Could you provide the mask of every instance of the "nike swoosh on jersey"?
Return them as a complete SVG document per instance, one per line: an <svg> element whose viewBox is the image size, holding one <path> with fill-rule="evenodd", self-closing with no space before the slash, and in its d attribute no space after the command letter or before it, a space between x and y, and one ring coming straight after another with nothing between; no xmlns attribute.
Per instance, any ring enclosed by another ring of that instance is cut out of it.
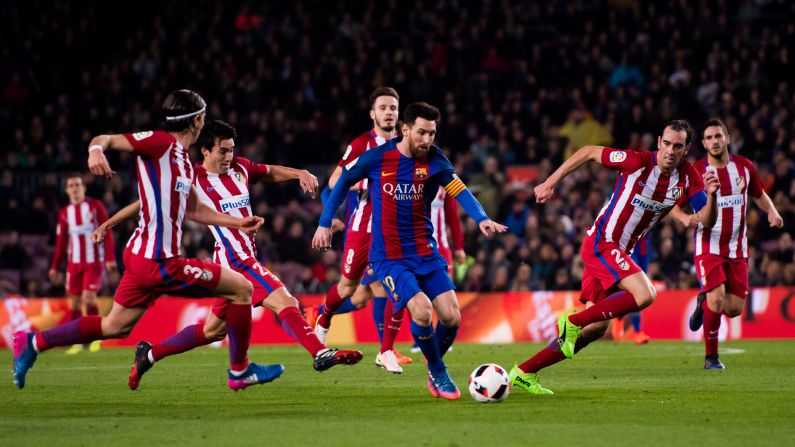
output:
<svg viewBox="0 0 795 447"><path fill-rule="evenodd" d="M382 177L385 177L390 176L395 174L395 172L390 173L383 171L382 172Z"/></svg>

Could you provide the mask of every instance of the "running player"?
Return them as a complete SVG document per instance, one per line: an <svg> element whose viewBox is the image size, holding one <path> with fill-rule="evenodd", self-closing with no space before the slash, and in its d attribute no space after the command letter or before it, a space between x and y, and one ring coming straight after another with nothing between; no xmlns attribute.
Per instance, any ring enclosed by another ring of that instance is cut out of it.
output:
<svg viewBox="0 0 795 447"><path fill-rule="evenodd" d="M230 368L228 372L230 387L236 390L253 384L269 382L283 373L283 365L262 366L248 361L248 353L251 325L251 305L252 285L240 273L207 261L180 257L183 219L187 217L199 223L237 228L248 234L254 234L263 223L263 218L252 216L241 218L221 214L204 204L192 186L194 173L188 155L188 147L195 142L204 124L206 103L196 92L180 90L169 94L162 105L163 130L111 135L99 135L90 140L88 165L91 174L108 177L114 174L104 153L108 149L135 153L139 197L142 205L138 227L129 240L124 255L125 270L116 293L112 309L106 317L87 316L40 333L19 331L14 334L14 381L18 388L24 388L26 375L40 353L51 348L103 339L127 337L148 308L163 294L187 297L220 297L231 301L226 316L229 335Z"/></svg>
<svg viewBox="0 0 795 447"><path fill-rule="evenodd" d="M384 326L385 315L390 312L387 308L387 295L380 282L367 273L367 267L372 231L372 206L367 187L367 178L352 187L359 192L359 202L347 223L344 248L342 254L341 280L329 288L322 311L315 322L315 331L321 341L325 342L331 323L332 316L338 311L348 296L353 308L361 308L373 297L373 315L380 341L384 341L384 332L393 330ZM344 166L364 153L383 144L397 134L395 128L398 119L399 95L392 87L379 87L370 94L370 116L374 127L352 141L329 179L329 187L334 188L343 171ZM400 356L391 349L376 355L375 364L393 373L402 373L401 363L410 363L411 359ZM387 334L387 338L394 338L394 334Z"/></svg>
<svg viewBox="0 0 795 447"><path fill-rule="evenodd" d="M429 214L430 205L440 185L463 206L467 213L476 220L483 234L506 231L506 227L490 220L478 202L455 173L453 167L439 148L433 145L440 113L438 109L426 103L415 103L407 106L401 130L402 136L391 140L376 149L364 153L347 164L324 209L312 243L313 248L324 250L330 248L332 215L342 202L348 188L365 178L372 204L372 238L369 261L376 275L386 287L396 313L407 306L411 319L411 332L425 356L429 368L428 388L433 396L452 400L460 397L460 392L450 377L442 358L454 341L460 322L460 312L454 286L447 272L447 261L439 254ZM440 319L435 332L432 324L432 313L435 308Z"/></svg>
<svg viewBox="0 0 795 447"><path fill-rule="evenodd" d="M234 156L236 130L225 122L216 120L206 123L197 142L204 158L203 163L195 165L195 186L202 201L222 213L237 217L252 216L248 185L261 180L275 182L297 180L304 191L315 197L318 188L317 178L307 171L272 165L258 164L244 158ZM215 238L214 262L241 273L253 286L252 306L264 306L276 313L285 331L304 347L314 358L314 369L323 371L337 364L355 364L363 357L360 351L328 349L318 339L299 311L298 302L289 292L281 281L257 261L255 241L253 237L233 228L210 226L210 230ZM229 308L229 300L217 299L206 323L188 326L173 336L155 345L145 341L139 342L128 383L132 390L136 390L142 377L155 363L163 358L223 339L226 335L225 318ZM140 206L138 202L114 216L95 233L95 239L101 239L106 230L137 213Z"/></svg>
<svg viewBox="0 0 795 447"><path fill-rule="evenodd" d="M113 236L110 232L101 247L90 240L90 233L108 219L107 211L101 201L86 196L86 188L81 175L69 175L65 181L66 185L65 189L70 203L59 211L56 232L56 245L48 275L52 283L59 283L59 270L66 259L65 289L72 305L70 320L76 320L82 316L100 315L96 302L96 295L102 281L103 265L109 272L116 269L116 262ZM83 344L75 344L67 350L66 354L77 354L83 350ZM95 340L88 346L91 352L100 351L101 341Z"/></svg>
<svg viewBox="0 0 795 447"><path fill-rule="evenodd" d="M698 222L695 237L695 266L701 289L695 309L690 319L690 329L695 332L703 325L706 351L704 369L721 371L725 368L718 356L718 338L722 312L729 318L737 317L742 313L748 291L748 254L746 217L748 194L752 197L757 206L767 213L769 226L776 228L783 227L783 220L770 198L765 192L753 163L744 157L730 153L728 149L731 139L725 124L720 119L711 119L704 125L702 142L707 152L707 156L694 165L700 173L712 172L721 180L717 196L718 215L715 225L711 228ZM692 221L682 211L676 210L673 215L687 226Z"/></svg>
<svg viewBox="0 0 795 447"><path fill-rule="evenodd" d="M613 149L597 146L585 146L570 157L547 179L534 189L537 202L544 203L553 196L555 187L568 175L591 160L619 172L612 198L601 211L582 242L581 255L585 265L580 300L586 303L586 310L580 313L564 313L558 320L559 338L520 365L514 366L509 375L513 384L533 394L553 394L538 383L537 372L570 357L593 341L603 336L610 319L638 311L650 305L656 297L655 288L645 274L629 255L637 241L668 213L673 206L686 198L708 228L715 223L717 213L716 195L719 185L717 176L709 171L702 176L683 158L689 149L692 133L689 123L682 120L675 120L668 123L659 137L656 152L639 152Z"/></svg>

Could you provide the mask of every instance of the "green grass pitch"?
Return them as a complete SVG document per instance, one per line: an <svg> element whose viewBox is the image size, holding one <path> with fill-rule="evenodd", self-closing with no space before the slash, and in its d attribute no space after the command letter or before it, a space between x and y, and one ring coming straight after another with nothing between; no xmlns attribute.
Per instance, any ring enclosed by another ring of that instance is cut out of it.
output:
<svg viewBox="0 0 795 447"><path fill-rule="evenodd" d="M555 396L531 396L516 387L502 404L477 404L467 393L468 374L480 363L495 362L507 368L535 352L541 345L456 345L445 359L463 394L457 403L431 398L425 386L425 368L418 354L402 375L391 375L373 365L375 345L361 346L366 355L362 363L353 367L339 366L321 374L312 370L310 357L297 347L258 347L251 350L252 360L265 363L284 363L287 371L275 382L235 393L226 388L226 349L203 348L160 362L144 378L138 392L128 391L126 381L134 349L106 349L97 354L64 355L62 349L43 354L28 375L27 388L19 392L12 383L10 350L0 352L7 378L0 383L0 445L17 446L156 446L163 445L352 446L357 445L466 446L548 445L669 446L795 445L795 341L738 341L721 344L725 372L703 371L703 344L655 341L645 346L598 342L576 357L541 372L541 383L555 391Z"/></svg>

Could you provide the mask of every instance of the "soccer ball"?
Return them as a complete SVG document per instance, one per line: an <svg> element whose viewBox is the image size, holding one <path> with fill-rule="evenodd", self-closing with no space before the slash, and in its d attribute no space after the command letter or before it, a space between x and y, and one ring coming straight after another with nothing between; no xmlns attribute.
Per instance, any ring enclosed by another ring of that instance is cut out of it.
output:
<svg viewBox="0 0 795 447"><path fill-rule="evenodd" d="M510 381L507 373L501 366L490 363L478 366L471 374L469 380L469 392L476 401L484 403L493 403L500 402L508 397L510 390Z"/></svg>

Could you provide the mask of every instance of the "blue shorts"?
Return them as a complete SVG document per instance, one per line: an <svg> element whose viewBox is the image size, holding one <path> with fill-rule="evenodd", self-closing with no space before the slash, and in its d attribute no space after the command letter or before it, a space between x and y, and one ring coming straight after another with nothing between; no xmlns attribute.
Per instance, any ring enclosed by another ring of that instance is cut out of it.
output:
<svg viewBox="0 0 795 447"><path fill-rule="evenodd" d="M365 271L360 282L361 285L367 286L374 283L378 282L378 278L375 275L374 271L371 266L368 266Z"/></svg>
<svg viewBox="0 0 795 447"><path fill-rule="evenodd" d="M410 299L418 293L423 292L432 300L444 293L451 290L455 290L455 286L447 273L447 262L441 255L435 253L429 256L395 260L387 260L370 263L373 269L384 286L391 301L395 312L405 307Z"/></svg>

